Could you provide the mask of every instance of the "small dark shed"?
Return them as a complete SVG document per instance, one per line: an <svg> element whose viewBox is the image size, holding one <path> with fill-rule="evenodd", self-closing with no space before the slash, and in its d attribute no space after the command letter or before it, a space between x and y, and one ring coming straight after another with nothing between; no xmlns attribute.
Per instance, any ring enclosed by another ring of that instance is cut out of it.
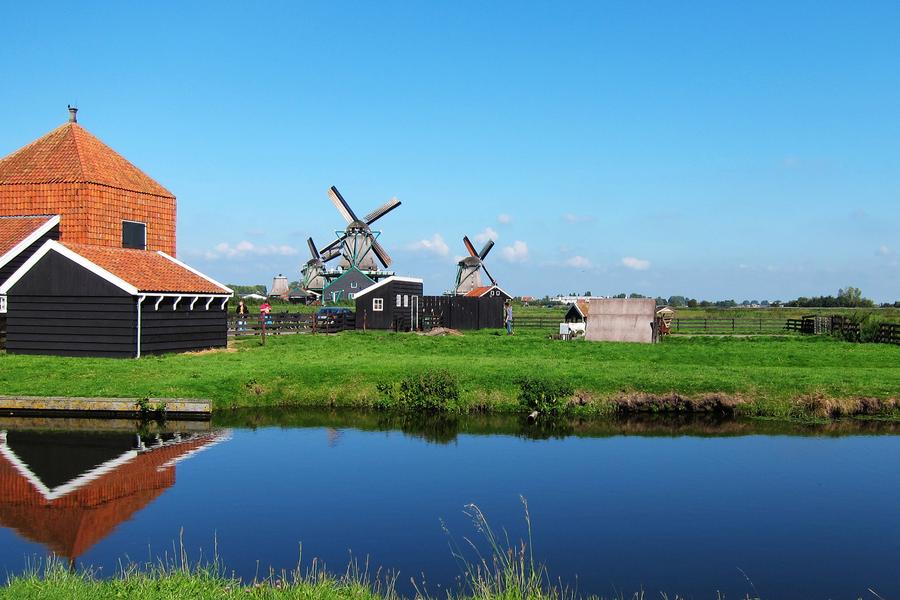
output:
<svg viewBox="0 0 900 600"><path fill-rule="evenodd" d="M114 357L138 357L144 354L194 350L225 346L227 342L227 303L232 294L231 290L163 252L62 243L50 240L44 243L0 288L0 296L6 296L7 320L7 351L11 353Z"/></svg>
<svg viewBox="0 0 900 600"><path fill-rule="evenodd" d="M589 301L585 300L578 300L573 304L571 305L564 318L564 322L569 323L585 323L587 319L589 305Z"/></svg>
<svg viewBox="0 0 900 600"><path fill-rule="evenodd" d="M355 267L350 267L344 271L341 275L327 284L323 290L322 297L323 303L335 303L345 300L353 300L358 293L374 285L375 281Z"/></svg>
<svg viewBox="0 0 900 600"><path fill-rule="evenodd" d="M511 300L511 296L495 285L476 288L468 292L464 297L477 299L477 329L488 328L503 328L505 322L504 305L507 300Z"/></svg>
<svg viewBox="0 0 900 600"><path fill-rule="evenodd" d="M421 319L423 288L423 279L391 276L355 294L357 329L375 329L405 331L416 330L422 327Z"/></svg>

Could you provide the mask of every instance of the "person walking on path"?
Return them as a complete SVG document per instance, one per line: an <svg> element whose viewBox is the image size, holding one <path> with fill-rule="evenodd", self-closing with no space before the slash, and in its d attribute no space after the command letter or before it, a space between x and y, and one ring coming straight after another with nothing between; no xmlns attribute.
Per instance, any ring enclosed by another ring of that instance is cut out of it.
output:
<svg viewBox="0 0 900 600"><path fill-rule="evenodd" d="M504 308L505 324L508 336L513 334L513 313L511 303L508 299L505 303Z"/></svg>

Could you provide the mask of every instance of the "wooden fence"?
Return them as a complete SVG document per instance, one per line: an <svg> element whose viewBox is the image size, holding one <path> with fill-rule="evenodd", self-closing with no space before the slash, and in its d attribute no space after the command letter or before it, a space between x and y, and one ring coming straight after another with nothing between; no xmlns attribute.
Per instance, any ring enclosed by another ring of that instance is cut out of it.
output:
<svg viewBox="0 0 900 600"><path fill-rule="evenodd" d="M876 341L880 343L900 344L900 324L894 323L882 323L879 328L879 330L876 335Z"/></svg>
<svg viewBox="0 0 900 600"><path fill-rule="evenodd" d="M234 315L230 315L228 321L228 337L254 336L261 335L265 326L266 335L279 335L305 333L335 333L356 328L355 313L323 316L306 313L271 313L265 321L258 315L254 315L245 320L239 320Z"/></svg>
<svg viewBox="0 0 900 600"><path fill-rule="evenodd" d="M779 319L725 318L674 318L669 331L673 334L711 334L726 335L775 334L781 334L789 331L787 324Z"/></svg>

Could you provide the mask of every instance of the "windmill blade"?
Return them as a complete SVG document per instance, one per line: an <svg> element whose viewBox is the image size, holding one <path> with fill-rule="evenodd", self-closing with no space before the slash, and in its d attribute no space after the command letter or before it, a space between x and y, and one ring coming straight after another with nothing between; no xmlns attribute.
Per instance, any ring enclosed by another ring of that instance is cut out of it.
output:
<svg viewBox="0 0 900 600"><path fill-rule="evenodd" d="M494 241L489 239L483 248L480 254L478 255L481 260L484 260L488 254L495 244Z"/></svg>
<svg viewBox="0 0 900 600"><path fill-rule="evenodd" d="M339 237L328 245L324 247L320 250L320 253L325 254L334 249L339 247L345 237Z"/></svg>
<svg viewBox="0 0 900 600"><path fill-rule="evenodd" d="M307 241L310 252L312 257L316 259L320 259L320 254L317 249L311 236Z"/></svg>
<svg viewBox="0 0 900 600"><path fill-rule="evenodd" d="M486 268L484 264L482 264L481 267L482 270L488 278L491 281L492 285L497 285L496 280L494 279Z"/></svg>
<svg viewBox="0 0 900 600"><path fill-rule="evenodd" d="M391 265L392 259L378 241L373 241L372 245L372 249L375 254L386 269Z"/></svg>
<svg viewBox="0 0 900 600"><path fill-rule="evenodd" d="M364 219L367 225L370 225L400 205L401 203L396 197L392 198L382 206L369 214Z"/></svg>
<svg viewBox="0 0 900 600"><path fill-rule="evenodd" d="M321 257L322 262L327 262L339 256L340 256L341 252L340 248L336 248L322 254Z"/></svg>
<svg viewBox="0 0 900 600"><path fill-rule="evenodd" d="M464 236L463 241L468 251L472 257L477 257L478 255L473 245L467 236Z"/></svg>
<svg viewBox="0 0 900 600"><path fill-rule="evenodd" d="M343 198L335 186L331 186L328 192L328 195L332 202L348 224L358 219L348 204Z"/></svg>

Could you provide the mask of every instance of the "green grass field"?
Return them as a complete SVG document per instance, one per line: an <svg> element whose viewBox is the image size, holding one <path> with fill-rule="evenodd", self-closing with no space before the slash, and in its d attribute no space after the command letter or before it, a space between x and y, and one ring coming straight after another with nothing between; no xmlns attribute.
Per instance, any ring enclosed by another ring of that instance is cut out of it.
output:
<svg viewBox="0 0 900 600"><path fill-rule="evenodd" d="M135 397L187 397L211 399L216 407L295 405L369 407L379 403L378 383L395 383L407 375L443 368L459 378L463 405L474 410L516 411L519 380L524 374L568 381L587 401L583 412L604 412L608 398L630 393L698 395L712 393L743 396L750 402L741 409L745 414L785 417L791 415L795 398L810 395L838 398L897 398L900 391L900 347L881 344L853 344L824 337L673 339L654 345L552 341L540 332L523 330L510 337L495 331L468 332L460 336L435 337L381 332L271 336L264 347L254 338L240 340L232 350L182 355L173 354L132 360L0 355L0 394Z"/></svg>

